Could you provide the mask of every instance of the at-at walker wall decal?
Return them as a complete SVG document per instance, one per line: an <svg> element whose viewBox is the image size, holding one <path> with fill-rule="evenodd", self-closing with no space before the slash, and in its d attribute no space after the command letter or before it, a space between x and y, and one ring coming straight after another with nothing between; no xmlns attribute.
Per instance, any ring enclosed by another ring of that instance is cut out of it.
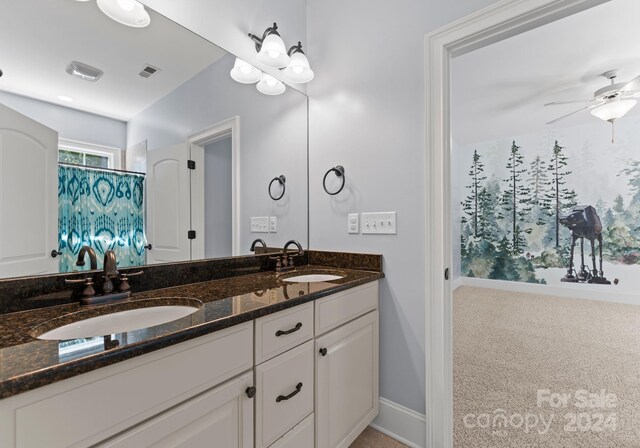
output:
<svg viewBox="0 0 640 448"><path fill-rule="evenodd" d="M571 246L569 262L566 276L560 280L563 282L605 284L609 285L612 283L604 277L603 268L603 239L602 234L603 228L601 220L593 206L589 205L585 206L577 206L569 213L560 217L560 223L572 231L571 240ZM589 240L591 248L592 268L590 269L585 263L584 242L585 238ZM581 258L581 264L579 270L574 269L574 257L575 247L578 240L580 240ZM595 243L596 239L598 243L599 259L599 270L596 262L596 254Z"/></svg>

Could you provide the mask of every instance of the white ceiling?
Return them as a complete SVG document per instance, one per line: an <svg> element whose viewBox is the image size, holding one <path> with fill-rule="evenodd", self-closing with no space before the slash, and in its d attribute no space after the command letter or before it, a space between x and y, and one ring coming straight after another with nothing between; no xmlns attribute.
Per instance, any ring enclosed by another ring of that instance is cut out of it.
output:
<svg viewBox="0 0 640 448"><path fill-rule="evenodd" d="M592 93L610 82L599 75L608 70L621 69L617 82L628 81L640 75L640 0L613 0L612 1L456 58L452 62L452 118L453 138L456 142L468 144L592 123L608 125L585 111L549 126L545 123L585 106L577 104L543 107L547 102L594 98ZM640 113L640 103L630 113Z"/></svg>
<svg viewBox="0 0 640 448"><path fill-rule="evenodd" d="M82 2L71 0L4 0L0 17L0 67L5 73L0 79L0 90L6 91L125 121L136 115L224 55L225 51L147 8L152 21L148 27L138 29L125 26L110 19L100 11L95 1ZM89 82L67 75L65 67L73 60L88 64L104 71L102 78L96 82ZM147 63L162 70L148 80L137 75ZM63 102L57 98L62 95L74 98L72 103Z"/></svg>

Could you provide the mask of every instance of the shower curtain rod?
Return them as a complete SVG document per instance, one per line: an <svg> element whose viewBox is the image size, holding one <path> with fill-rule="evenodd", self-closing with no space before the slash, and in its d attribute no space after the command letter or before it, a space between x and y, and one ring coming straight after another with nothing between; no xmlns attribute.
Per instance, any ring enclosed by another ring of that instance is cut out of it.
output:
<svg viewBox="0 0 640 448"><path fill-rule="evenodd" d="M76 164L64 162L58 162L59 165L67 166L72 167L79 168L96 170L105 171L116 172L146 176L146 173L133 171L123 170L111 168L102 168Z"/></svg>

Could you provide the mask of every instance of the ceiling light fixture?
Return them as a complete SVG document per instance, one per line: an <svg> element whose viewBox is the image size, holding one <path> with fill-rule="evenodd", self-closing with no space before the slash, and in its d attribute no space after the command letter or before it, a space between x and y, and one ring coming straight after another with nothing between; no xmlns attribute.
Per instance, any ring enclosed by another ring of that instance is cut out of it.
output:
<svg viewBox="0 0 640 448"><path fill-rule="evenodd" d="M262 71L256 68L242 59L236 58L234 65L229 75L236 81L240 83L246 84L250 84L255 83L261 80L263 74Z"/></svg>
<svg viewBox="0 0 640 448"><path fill-rule="evenodd" d="M68 64L65 70L68 74L86 81L92 82L96 82L100 79L104 72L101 70L86 64L77 61L73 61Z"/></svg>
<svg viewBox="0 0 640 448"><path fill-rule="evenodd" d="M98 6L103 13L113 20L124 25L132 27L140 28L148 26L150 23L150 17L144 6L139 2L135 0L97 0Z"/></svg>
<svg viewBox="0 0 640 448"><path fill-rule="evenodd" d="M286 87L283 83L272 76L268 74L264 73L261 79L256 86L258 91L266 95L279 95L285 92Z"/></svg>
<svg viewBox="0 0 640 448"><path fill-rule="evenodd" d="M637 104L637 100L627 99L617 99L605 103L591 110L591 114L605 121L612 122L622 117L632 109Z"/></svg>
<svg viewBox="0 0 640 448"><path fill-rule="evenodd" d="M62 95L58 96L58 99L65 102L73 102L73 98L70 97L65 95Z"/></svg>
<svg viewBox="0 0 640 448"><path fill-rule="evenodd" d="M288 52L290 59L290 64L282 71L287 80L294 83L309 83L314 77L314 73L311 69L308 59L303 51L301 41L295 46L291 47Z"/></svg>
<svg viewBox="0 0 640 448"><path fill-rule="evenodd" d="M284 68L289 64L290 58L288 54L283 40L277 30L278 28L276 23L274 22L273 26L266 29L263 34L262 38L250 33L249 36L255 43L255 48L258 53L257 57L258 61L268 66L276 68Z"/></svg>

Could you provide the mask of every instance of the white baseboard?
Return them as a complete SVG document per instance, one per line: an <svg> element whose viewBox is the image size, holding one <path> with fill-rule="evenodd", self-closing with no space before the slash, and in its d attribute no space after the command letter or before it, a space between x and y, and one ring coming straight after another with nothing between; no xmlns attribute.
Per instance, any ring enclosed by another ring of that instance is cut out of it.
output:
<svg viewBox="0 0 640 448"><path fill-rule="evenodd" d="M425 448L426 444L426 416L384 398L380 398L379 407L379 414L370 426L396 440L412 448Z"/></svg>
<svg viewBox="0 0 640 448"><path fill-rule="evenodd" d="M638 305L640 302L640 295L612 291L613 286L601 285L579 285L567 283L566 286L557 286L511 281L495 280L478 278L460 277L454 281L452 286L453 290L461 286L467 286L503 290L507 291L528 293L569 298L592 300L607 302Z"/></svg>

